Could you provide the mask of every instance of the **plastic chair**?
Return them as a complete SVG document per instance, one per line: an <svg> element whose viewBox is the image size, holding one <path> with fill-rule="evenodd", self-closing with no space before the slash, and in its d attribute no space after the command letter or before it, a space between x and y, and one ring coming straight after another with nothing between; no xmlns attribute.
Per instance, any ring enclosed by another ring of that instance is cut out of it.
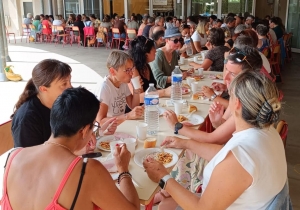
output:
<svg viewBox="0 0 300 210"><path fill-rule="evenodd" d="M269 56L270 49L271 48L267 47L263 49L262 54L266 55L264 56L268 58L270 55Z"/></svg>
<svg viewBox="0 0 300 210"><path fill-rule="evenodd" d="M280 69L280 45L278 44L274 44L276 45L272 45L271 50L271 55L269 60L273 74L281 76L280 77L280 79L282 79Z"/></svg>
<svg viewBox="0 0 300 210"><path fill-rule="evenodd" d="M86 39L89 38L96 39L94 28L95 27L85 27L83 28L84 32L84 45L86 48Z"/></svg>
<svg viewBox="0 0 300 210"><path fill-rule="evenodd" d="M134 40L137 36L136 30L134 29L127 29L126 32L126 36L125 45L128 46L130 41ZM129 35L132 36L130 39Z"/></svg>
<svg viewBox="0 0 300 210"><path fill-rule="evenodd" d="M285 46L286 56L285 62L286 60L286 62L290 62L292 60L291 45L292 38L293 34L291 33L286 33L288 34L284 34L283 38Z"/></svg>
<svg viewBox="0 0 300 210"><path fill-rule="evenodd" d="M72 28L73 33L73 37L71 39L71 46L73 42L74 39L76 44L76 42L78 43L78 47L80 46L81 36L79 28L80 27L74 26Z"/></svg>
<svg viewBox="0 0 300 210"><path fill-rule="evenodd" d="M46 39L46 42L51 43L52 34L52 30L51 33L48 33L47 30L44 29L47 29L46 25L42 25L42 30L43 28L42 33L42 37L41 42L43 42L43 39Z"/></svg>
<svg viewBox="0 0 300 210"><path fill-rule="evenodd" d="M121 38L121 36L120 32L118 28L112 28L112 39L111 48L112 48L114 44L114 42L117 47L118 50L120 47L120 45L121 41L125 41L126 38ZM115 36L116 35L120 38L116 38ZM117 44L118 42L118 46Z"/></svg>
<svg viewBox="0 0 300 210"><path fill-rule="evenodd" d="M63 26L56 26L56 38L55 47L56 45L60 40L60 37L64 38L63 39L63 48L68 41L69 41L69 42L72 47L72 42L70 40L70 34L66 34Z"/></svg>
<svg viewBox="0 0 300 210"><path fill-rule="evenodd" d="M108 29L105 27L103 27L103 31L105 35L106 43L106 48L107 50L109 46L110 48L111 50L111 45L109 43L109 37L110 39Z"/></svg>
<svg viewBox="0 0 300 210"><path fill-rule="evenodd" d="M2 124L0 124L0 155L1 155L10 149L14 147L13 136L12 137L11 127L12 121L10 120Z"/></svg>
<svg viewBox="0 0 300 210"><path fill-rule="evenodd" d="M32 32L36 33L35 34L35 39L34 41L36 44L37 40L40 40L41 36L41 33L36 31L36 29L34 25L32 24L30 24L31 33ZM32 36L32 33L31 34Z"/></svg>
<svg viewBox="0 0 300 210"><path fill-rule="evenodd" d="M6 36L10 44L10 36L13 36L15 44L16 44L15 33L12 33L8 32L8 30L6 26L5 25L6 35Z"/></svg>
<svg viewBox="0 0 300 210"><path fill-rule="evenodd" d="M287 137L288 129L288 125L286 121L282 120L277 124L276 130L278 131L278 132L282 139L283 145L284 143L284 149L286 146Z"/></svg>
<svg viewBox="0 0 300 210"><path fill-rule="evenodd" d="M22 28L21 43L22 41L23 36L26 36L26 44L27 42L27 38L29 43L29 39L31 32L30 26L26 24L22 24Z"/></svg>

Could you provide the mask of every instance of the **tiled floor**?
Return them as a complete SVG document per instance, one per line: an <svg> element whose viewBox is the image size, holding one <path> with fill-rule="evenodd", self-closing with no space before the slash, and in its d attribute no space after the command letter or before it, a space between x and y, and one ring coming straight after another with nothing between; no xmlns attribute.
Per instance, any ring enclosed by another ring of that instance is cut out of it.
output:
<svg viewBox="0 0 300 210"><path fill-rule="evenodd" d="M10 54L17 73L21 73L25 80L29 80L32 67L40 60L46 58L56 58L64 61L70 64L73 68L72 81L75 86L80 84L91 89L95 86L96 82L100 81L107 72L106 63L106 59L111 50L107 50L103 47L97 48L86 48L74 46L65 46L50 44L36 44L32 43L28 44L18 42L16 45L12 43L9 47ZM295 210L300 210L300 131L299 127L300 111L300 54L293 54L293 61L287 64L282 73L283 79L283 83L277 85L284 92L283 106L281 118L287 121L289 125L288 139L286 149L286 154L288 166L288 172L290 191L293 204ZM11 112L15 102L23 89L25 82L17 82L19 83L8 82L0 83L0 96L1 100L0 107L0 123L7 119Z"/></svg>

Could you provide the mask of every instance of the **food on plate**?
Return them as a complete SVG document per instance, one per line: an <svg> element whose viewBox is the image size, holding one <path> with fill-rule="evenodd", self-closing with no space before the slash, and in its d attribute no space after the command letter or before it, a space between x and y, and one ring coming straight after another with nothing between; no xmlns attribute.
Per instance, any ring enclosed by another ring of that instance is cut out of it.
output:
<svg viewBox="0 0 300 210"><path fill-rule="evenodd" d="M165 164L170 163L173 159L173 155L167 152L155 152L150 154L149 154L144 158L146 158L150 157L163 164Z"/></svg>
<svg viewBox="0 0 300 210"><path fill-rule="evenodd" d="M182 87L184 87L190 89L191 88L188 84L184 83L183 85L182 83Z"/></svg>
<svg viewBox="0 0 300 210"><path fill-rule="evenodd" d="M102 143L101 141L99 145L101 150L102 149L110 150L110 142L108 141L102 141Z"/></svg>
<svg viewBox="0 0 300 210"><path fill-rule="evenodd" d="M156 146L156 140L157 142L156 138L147 138L144 142L144 148L152 148Z"/></svg>
<svg viewBox="0 0 300 210"><path fill-rule="evenodd" d="M193 105L190 104L188 109L189 113L194 112L192 111L197 111L197 107Z"/></svg>
<svg viewBox="0 0 300 210"><path fill-rule="evenodd" d="M223 75L221 74L217 74L216 77L216 79L223 79Z"/></svg>
<svg viewBox="0 0 300 210"><path fill-rule="evenodd" d="M192 77L196 80L194 81L200 81L202 78L202 76L198 75L196 75Z"/></svg>
<svg viewBox="0 0 300 210"><path fill-rule="evenodd" d="M186 118L186 117L182 115L178 115L177 118L179 122L182 122L188 120L188 118Z"/></svg>

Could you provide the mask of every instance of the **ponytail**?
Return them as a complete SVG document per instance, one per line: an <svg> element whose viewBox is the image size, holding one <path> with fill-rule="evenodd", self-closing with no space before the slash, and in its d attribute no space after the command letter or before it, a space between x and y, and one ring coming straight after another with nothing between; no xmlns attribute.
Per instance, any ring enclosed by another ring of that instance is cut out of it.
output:
<svg viewBox="0 0 300 210"><path fill-rule="evenodd" d="M14 108L14 113L9 117L12 119L17 111L21 106L23 104L31 98L37 95L38 92L34 84L32 79L30 79L27 83L24 90L20 96L19 99Z"/></svg>

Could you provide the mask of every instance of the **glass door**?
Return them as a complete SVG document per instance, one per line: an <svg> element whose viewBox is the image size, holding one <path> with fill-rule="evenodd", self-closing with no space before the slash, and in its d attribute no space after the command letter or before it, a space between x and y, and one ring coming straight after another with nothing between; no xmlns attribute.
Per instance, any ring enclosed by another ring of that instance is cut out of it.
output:
<svg viewBox="0 0 300 210"><path fill-rule="evenodd" d="M79 11L79 4L78 0L65 0L65 16L67 20L70 14L76 14L74 15L80 14Z"/></svg>
<svg viewBox="0 0 300 210"><path fill-rule="evenodd" d="M300 20L299 22L300 16L300 0L290 0L289 3L287 25L287 31L293 33L292 40L292 48L295 48L300 51Z"/></svg>

